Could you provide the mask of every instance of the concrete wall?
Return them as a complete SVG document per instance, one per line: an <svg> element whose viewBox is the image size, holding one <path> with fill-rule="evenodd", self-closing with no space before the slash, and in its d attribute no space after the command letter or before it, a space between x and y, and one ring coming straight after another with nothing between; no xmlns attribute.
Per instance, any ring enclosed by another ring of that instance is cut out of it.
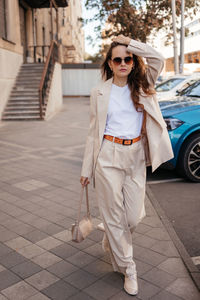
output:
<svg viewBox="0 0 200 300"><path fill-rule="evenodd" d="M19 11L19 5L18 0L7 0L6 4L7 10L7 39L2 39L0 36L0 48L4 49L9 50L16 53L23 54L23 48L21 44L20 24Z"/></svg>
<svg viewBox="0 0 200 300"><path fill-rule="evenodd" d="M46 119L48 119L54 115L56 113L61 110L63 102L62 89L62 73L61 64L57 63L56 62L55 66L52 80L51 85L49 97L46 114Z"/></svg>
<svg viewBox="0 0 200 300"><path fill-rule="evenodd" d="M0 67L1 65L0 72L0 92L1 90L0 97L0 120L2 115L5 106L8 100L10 93L15 81L18 72L23 61L23 55L4 49L0 49Z"/></svg>
<svg viewBox="0 0 200 300"><path fill-rule="evenodd" d="M98 85L101 80L101 78L100 69L63 69L62 72L62 78L63 96L89 96L92 88Z"/></svg>

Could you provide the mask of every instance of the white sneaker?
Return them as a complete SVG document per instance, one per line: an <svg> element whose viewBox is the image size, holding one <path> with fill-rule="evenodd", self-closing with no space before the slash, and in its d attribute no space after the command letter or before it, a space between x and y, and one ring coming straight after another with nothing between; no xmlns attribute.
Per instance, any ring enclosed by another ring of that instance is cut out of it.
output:
<svg viewBox="0 0 200 300"><path fill-rule="evenodd" d="M99 223L97 226L98 229L104 232L105 232L104 224L103 223Z"/></svg>
<svg viewBox="0 0 200 300"><path fill-rule="evenodd" d="M102 248L104 252L109 252L110 250L109 243L106 235L105 232L103 237L102 244Z"/></svg>
<svg viewBox="0 0 200 300"><path fill-rule="evenodd" d="M134 273L130 275L125 275L124 286L124 290L130 295L137 295L138 291L137 274L137 272Z"/></svg>

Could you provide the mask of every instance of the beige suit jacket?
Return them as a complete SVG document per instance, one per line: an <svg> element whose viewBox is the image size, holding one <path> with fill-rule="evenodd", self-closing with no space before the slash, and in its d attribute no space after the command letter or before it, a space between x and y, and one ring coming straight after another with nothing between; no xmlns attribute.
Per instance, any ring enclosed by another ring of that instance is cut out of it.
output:
<svg viewBox="0 0 200 300"><path fill-rule="evenodd" d="M87 138L82 167L81 176L92 178L94 175L97 159L100 151L103 139L106 122L111 89L113 78L111 78L92 90L90 100L90 126ZM147 142L145 142L145 137L143 140L145 148L146 158L146 165L152 165L152 172L163 163L173 158L173 153L165 121L164 121L155 95L146 95L141 89L139 102L144 105L144 108L147 113L146 122L146 132ZM145 58L148 65L147 72L147 76L149 83L153 86L164 65L164 59L158 52L148 45L134 40L132 40L126 50L134 54Z"/></svg>

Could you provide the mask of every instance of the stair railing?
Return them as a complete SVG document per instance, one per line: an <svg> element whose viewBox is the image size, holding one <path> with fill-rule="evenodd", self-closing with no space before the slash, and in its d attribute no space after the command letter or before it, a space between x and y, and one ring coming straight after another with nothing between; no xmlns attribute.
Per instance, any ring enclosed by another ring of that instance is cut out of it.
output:
<svg viewBox="0 0 200 300"><path fill-rule="evenodd" d="M44 107L46 103L47 93L48 95L48 90L52 76L54 68L55 62L58 61L58 45L56 41L54 39L51 43L49 51L47 57L44 67L40 83L39 90L39 96L40 114L40 118L43 119L44 119Z"/></svg>
<svg viewBox="0 0 200 300"><path fill-rule="evenodd" d="M33 49L34 64L35 63L44 63L46 59L46 53L49 51L50 45L37 45L35 46L29 46L29 48Z"/></svg>

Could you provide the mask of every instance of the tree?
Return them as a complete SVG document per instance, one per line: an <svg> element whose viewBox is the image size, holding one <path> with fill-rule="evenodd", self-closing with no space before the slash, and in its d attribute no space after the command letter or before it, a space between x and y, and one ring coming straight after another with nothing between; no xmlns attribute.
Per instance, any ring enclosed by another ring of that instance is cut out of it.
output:
<svg viewBox="0 0 200 300"><path fill-rule="evenodd" d="M91 20L99 20L100 25L94 28L97 33L99 38L105 39L119 34L123 34L127 36L132 37L141 41L145 42L149 35L155 30L159 30L165 26L167 29L167 26L169 30L168 39L171 35L170 29L171 11L171 0L138 0L134 1L128 0L86 0L85 4L87 9L91 9L96 8L98 12L94 16ZM185 0L185 12L187 15L191 12L195 14L200 4L200 0ZM176 0L176 11L178 17L181 12L181 0ZM104 27L106 21L108 29ZM102 34L102 30L105 29L103 36ZM87 22L91 21L88 18L86 21Z"/></svg>
<svg viewBox="0 0 200 300"><path fill-rule="evenodd" d="M88 61L91 61L93 63L101 63L102 61L102 56L100 52L97 53L93 55L86 53L85 54L84 59Z"/></svg>

